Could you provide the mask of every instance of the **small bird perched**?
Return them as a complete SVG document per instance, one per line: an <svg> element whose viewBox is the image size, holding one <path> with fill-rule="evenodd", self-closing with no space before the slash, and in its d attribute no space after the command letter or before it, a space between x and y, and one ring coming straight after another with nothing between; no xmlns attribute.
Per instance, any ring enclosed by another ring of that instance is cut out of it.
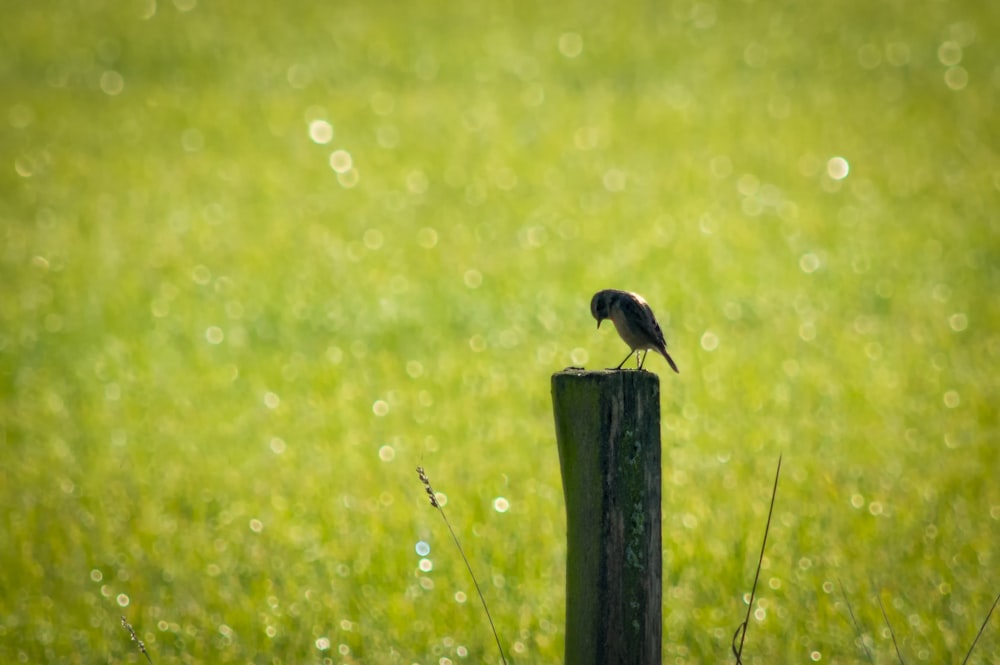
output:
<svg viewBox="0 0 1000 665"><path fill-rule="evenodd" d="M620 369L631 356L641 350L645 350L638 366L641 370L648 350L653 349L664 357L675 372L679 373L677 366L667 352L665 339L651 308L643 298L635 293L612 289L598 291L593 297L591 303L591 311L599 327L604 319L611 319L621 338L633 349L615 369Z"/></svg>

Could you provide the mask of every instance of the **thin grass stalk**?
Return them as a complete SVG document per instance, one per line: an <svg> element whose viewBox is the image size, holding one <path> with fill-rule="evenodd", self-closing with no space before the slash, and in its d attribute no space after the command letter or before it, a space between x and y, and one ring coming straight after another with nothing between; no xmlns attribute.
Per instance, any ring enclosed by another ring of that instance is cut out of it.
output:
<svg viewBox="0 0 1000 665"><path fill-rule="evenodd" d="M138 650L143 654L150 665L154 664L142 640L139 639L135 631L124 615L121 615L121 622L122 626L130 635L132 641L136 642Z"/></svg>
<svg viewBox="0 0 1000 665"><path fill-rule="evenodd" d="M890 622L886 612L880 594L878 598L879 605L884 619L889 629L893 644L898 658L901 665L905 665L905 662L903 658L897 642L894 630Z"/></svg>
<svg viewBox="0 0 1000 665"><path fill-rule="evenodd" d="M732 649L737 665L742 665L742 655L746 634L758 584L773 512L783 456L779 455L777 467L765 529L764 536L753 583L746 616L734 634L733 639ZM736 640L739 635L739 645L737 649Z"/></svg>
<svg viewBox="0 0 1000 665"><path fill-rule="evenodd" d="M428 496L430 503L441 515L471 576L492 630L502 662L506 665L507 663L496 628L483 593L469 561L463 549L459 540L439 502L427 476L423 468L418 466L416 470Z"/></svg>
<svg viewBox="0 0 1000 665"><path fill-rule="evenodd" d="M966 665L979 639L983 633L990 620L992 614L1000 601L1000 592L998 594L985 618L962 663L962 665Z"/></svg>
<svg viewBox="0 0 1000 665"><path fill-rule="evenodd" d="M855 615L844 585L842 580L838 579L845 602L853 625L857 634L860 643L865 652L870 663L874 664L873 656L865 643L863 633Z"/></svg>

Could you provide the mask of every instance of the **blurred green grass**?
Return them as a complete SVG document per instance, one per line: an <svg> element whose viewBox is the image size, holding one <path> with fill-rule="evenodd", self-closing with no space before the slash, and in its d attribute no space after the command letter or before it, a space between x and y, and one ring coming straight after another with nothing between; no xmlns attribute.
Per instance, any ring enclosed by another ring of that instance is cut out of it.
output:
<svg viewBox="0 0 1000 665"><path fill-rule="evenodd" d="M117 618L127 615L157 662L441 663L495 661L491 635L461 562L412 469L426 467L488 592L490 606L513 662L558 662L562 655L564 515L549 401L549 375L567 365L609 366L625 352L613 333L595 331L586 304L599 287L642 292L658 313L682 373L675 378L650 359L663 380L665 661L725 661L751 580L775 462L784 453L785 469L745 662L864 662L839 586L842 581L878 662L896 662L875 596L881 592L908 661L960 662L999 587L1000 507L996 362L1000 352L1000 165L995 116L1000 91L999 10L990 3L696 3L562 6L356 3L263 6L183 0L124 4L91 0L16 4L0 27L0 150L7 168L0 170L0 369L4 462L0 466L0 661L139 662ZM996 616L970 662L999 663ZM333 126L329 143L310 138L314 120ZM416 542L428 542L433 570L421 571ZM850 164L847 178L834 179L836 156Z"/></svg>

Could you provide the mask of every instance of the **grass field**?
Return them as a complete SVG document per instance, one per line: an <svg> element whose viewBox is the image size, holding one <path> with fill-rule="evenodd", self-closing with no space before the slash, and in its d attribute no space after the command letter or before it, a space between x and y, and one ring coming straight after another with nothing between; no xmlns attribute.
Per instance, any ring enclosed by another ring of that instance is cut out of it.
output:
<svg viewBox="0 0 1000 665"><path fill-rule="evenodd" d="M550 376L568 365L614 366L627 350L607 324L597 332L587 306L594 291L611 286L641 292L657 312L681 375L653 356L646 366L661 375L664 463L664 663L724 663L746 606L778 455L784 455L783 475L744 663L866 663L898 663L878 601L884 604L906 662L961 663L1000 587L1000 124L1000 4L979 1L602 3L292 2L54 0L12 3L0 25L0 437L0 663L144 663L119 621L127 615L155 663L493 663L499 656L470 579L413 468L425 466L479 576L511 663L557 663L563 651L565 520L549 394ZM1000 663L1000 616L993 615L969 663Z"/></svg>

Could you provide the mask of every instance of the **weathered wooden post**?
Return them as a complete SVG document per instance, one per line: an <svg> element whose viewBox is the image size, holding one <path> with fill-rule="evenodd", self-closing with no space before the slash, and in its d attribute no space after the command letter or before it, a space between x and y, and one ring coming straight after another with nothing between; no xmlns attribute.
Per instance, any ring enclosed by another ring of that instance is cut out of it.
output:
<svg viewBox="0 0 1000 665"><path fill-rule="evenodd" d="M660 665L662 632L661 473L659 378L647 371L589 371L569 369L552 375L552 397L567 516L565 665Z"/></svg>

